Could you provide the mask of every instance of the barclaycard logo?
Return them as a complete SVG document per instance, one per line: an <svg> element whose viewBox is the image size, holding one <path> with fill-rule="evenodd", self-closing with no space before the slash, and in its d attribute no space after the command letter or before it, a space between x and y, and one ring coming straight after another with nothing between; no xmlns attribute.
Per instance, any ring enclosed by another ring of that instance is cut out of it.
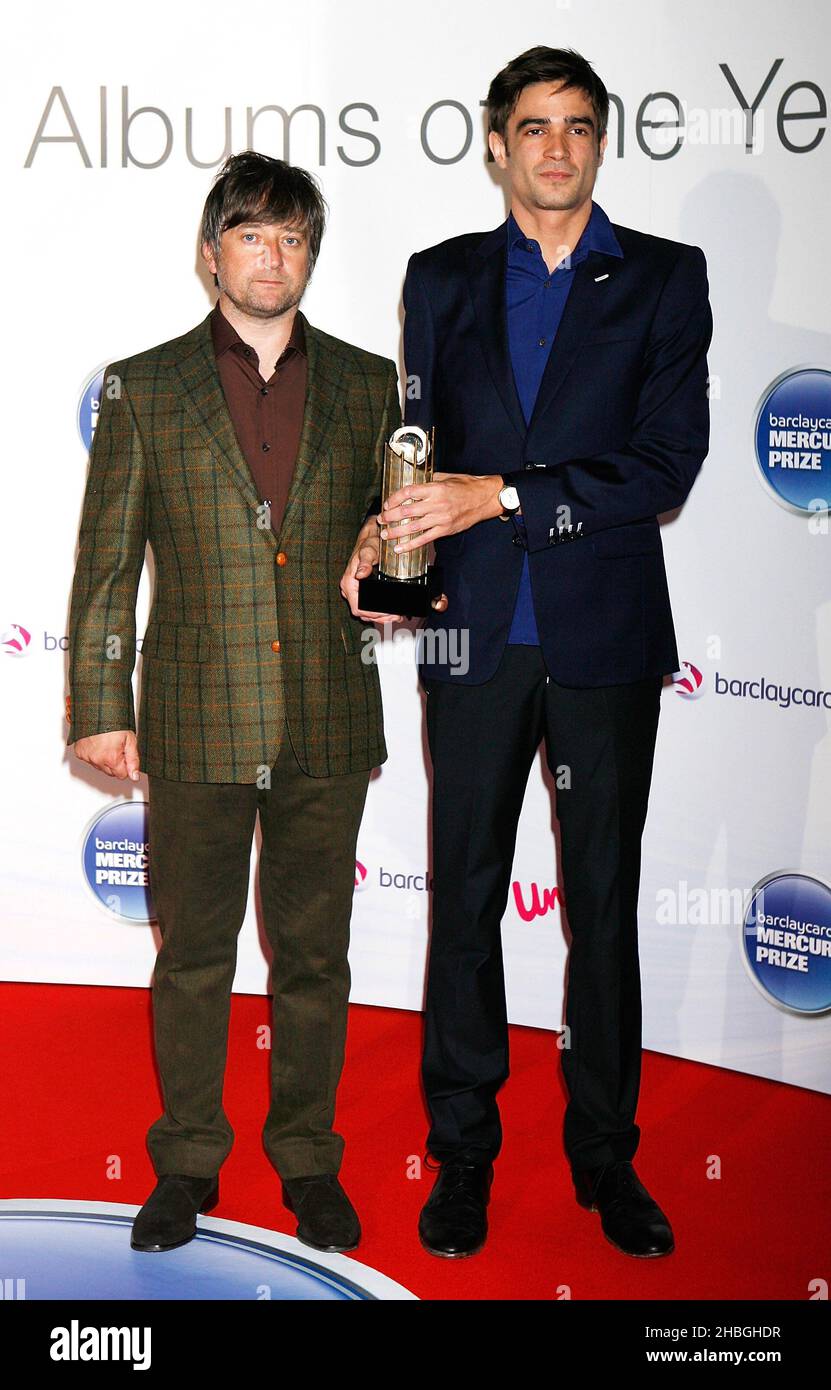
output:
<svg viewBox="0 0 831 1390"><path fill-rule="evenodd" d="M717 669L713 676L713 690L716 696L726 696L736 699L748 699L776 704L781 710L794 707L831 709L831 691L819 687L795 685L768 679L763 672L751 678L725 675ZM672 676L675 691L684 699L698 699L706 689L703 673L690 662L684 662L681 669Z"/></svg>
<svg viewBox="0 0 831 1390"><path fill-rule="evenodd" d="M19 657L27 654L30 650L31 638L31 633L19 624L13 623L4 629L0 638L3 652L7 655Z"/></svg>
<svg viewBox="0 0 831 1390"><path fill-rule="evenodd" d="M701 670L689 662L683 662L679 671L673 674L672 679L677 694L685 699L697 699L704 693L704 678Z"/></svg>

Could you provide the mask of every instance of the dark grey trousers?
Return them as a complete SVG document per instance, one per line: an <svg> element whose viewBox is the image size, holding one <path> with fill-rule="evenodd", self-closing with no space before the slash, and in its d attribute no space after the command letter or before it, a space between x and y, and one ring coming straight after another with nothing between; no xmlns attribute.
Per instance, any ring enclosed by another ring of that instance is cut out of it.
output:
<svg viewBox="0 0 831 1390"><path fill-rule="evenodd" d="M272 976L271 1102L263 1130L264 1149L283 1179L339 1171L344 1144L333 1128L336 1094L343 1063L350 978L347 954L354 883L356 843L369 781L369 771L313 779L299 768L287 732L267 788L251 784L202 784L149 777L150 880L162 941L154 972L152 994L156 1054L165 1110L148 1131L148 1148L157 1174L215 1175L230 1151L234 1134L222 1105L231 993L239 931L246 911L252 842L258 812L262 835L259 878L265 929L273 953Z"/></svg>

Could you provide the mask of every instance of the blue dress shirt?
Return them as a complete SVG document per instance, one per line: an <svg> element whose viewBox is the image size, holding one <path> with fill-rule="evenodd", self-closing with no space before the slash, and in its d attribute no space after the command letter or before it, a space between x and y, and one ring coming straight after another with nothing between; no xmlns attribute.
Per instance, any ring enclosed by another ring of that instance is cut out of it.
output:
<svg viewBox="0 0 831 1390"><path fill-rule="evenodd" d="M594 200L589 220L571 256L550 273L543 258L539 243L526 237L510 212L507 225L506 296L509 351L516 388L527 426L532 416L542 378L574 278L575 267L593 250L619 256L623 254L608 217ZM534 612L527 553L526 552L508 642L512 644L540 645ZM517 516L514 523L523 531L522 517Z"/></svg>

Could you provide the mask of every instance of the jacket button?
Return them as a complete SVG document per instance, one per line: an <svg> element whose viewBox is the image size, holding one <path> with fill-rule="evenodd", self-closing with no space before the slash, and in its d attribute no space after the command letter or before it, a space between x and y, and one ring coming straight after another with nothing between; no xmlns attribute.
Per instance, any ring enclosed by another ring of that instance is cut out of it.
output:
<svg viewBox="0 0 831 1390"><path fill-rule="evenodd" d="M272 641L271 646L272 652L279 653L281 649L281 645L280 641L276 639Z"/></svg>
<svg viewBox="0 0 831 1390"><path fill-rule="evenodd" d="M276 554L275 558L277 566L284 566L287 562L287 556L285 552L281 551Z"/></svg>

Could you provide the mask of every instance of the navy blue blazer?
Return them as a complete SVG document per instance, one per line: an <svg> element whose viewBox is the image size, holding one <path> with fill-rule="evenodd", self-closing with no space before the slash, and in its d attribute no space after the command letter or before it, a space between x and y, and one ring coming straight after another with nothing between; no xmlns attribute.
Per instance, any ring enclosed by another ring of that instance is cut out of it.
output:
<svg viewBox="0 0 831 1390"><path fill-rule="evenodd" d="M410 257L404 288L404 354L408 386L404 421L435 429L435 468L445 472L501 475L518 490L526 531L533 599L543 656L553 680L578 687L611 685L678 670L679 662L657 515L684 503L709 448L708 353L712 330L705 257L701 249L613 224L624 258L593 251L578 267L527 428L510 365L505 294L506 223L490 232L460 235ZM521 531L512 523L493 518L435 543L449 605L445 613L430 615L419 635L419 672L423 678L481 684L495 673L509 633L523 560ZM458 630L468 630L468 670L462 670L463 639Z"/></svg>

